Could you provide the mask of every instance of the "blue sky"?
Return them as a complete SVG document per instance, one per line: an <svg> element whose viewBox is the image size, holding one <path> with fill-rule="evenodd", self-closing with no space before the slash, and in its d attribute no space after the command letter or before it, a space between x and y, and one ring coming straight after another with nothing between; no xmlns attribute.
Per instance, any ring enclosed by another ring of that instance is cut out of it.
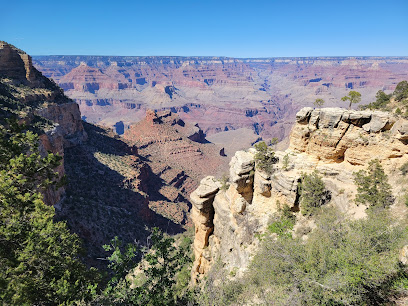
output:
<svg viewBox="0 0 408 306"><path fill-rule="evenodd" d="M0 39L13 44L32 55L156 55L257 57L308 56L360 56L367 55L390 56L408 56L408 0L366 1L352 0L268 1L253 0L243 1L219 1L179 0L134 1L123 0L109 1L83 0L59 1L31 0L14 1L0 0L2 15L0 19Z"/></svg>

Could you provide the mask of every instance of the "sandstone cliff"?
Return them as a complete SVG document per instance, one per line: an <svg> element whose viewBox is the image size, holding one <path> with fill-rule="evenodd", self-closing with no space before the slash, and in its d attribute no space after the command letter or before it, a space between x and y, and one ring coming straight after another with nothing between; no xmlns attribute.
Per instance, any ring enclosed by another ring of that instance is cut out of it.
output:
<svg viewBox="0 0 408 306"><path fill-rule="evenodd" d="M40 148L44 155L48 152L57 153L64 157L64 147L68 147L80 143L86 139L86 134L83 128L79 108L75 102L65 96L62 90L52 81L43 76L32 64L32 59L28 54L5 42L0 41L0 124L4 123L5 119L11 117L17 117L20 123L24 123L32 127L40 136L41 143ZM44 201L50 205L55 205L59 202L64 192L64 187L57 189L51 188L44 192ZM57 170L62 178L65 173L63 163Z"/></svg>
<svg viewBox="0 0 408 306"><path fill-rule="evenodd" d="M212 177L206 177L190 197L193 205L191 214L195 227L195 238L194 245L195 261L192 273L194 280L206 273L214 262L219 259L226 268L239 274L245 270L260 241L256 236L264 232L272 215L278 211L278 205L287 204L295 213L300 210L298 185L301 179L302 174L317 171L323 176L323 180L331 195L330 205L335 205L355 219L365 216L365 205L357 206L354 201L356 192L353 175L354 172L365 168L369 161L378 158L389 177L389 182L392 187L393 194L397 196L397 200L391 209L406 210L399 197L405 192L402 182L403 177L399 168L408 161L408 121L384 112L355 111L338 108L315 109L303 108L296 114L296 123L292 129L289 148L284 152L275 152L280 161L275 164L273 174L267 174L256 167L254 157L256 151L252 148L246 151L238 151L231 160L229 181L222 183ZM299 212L293 235L306 235L314 226L312 219L302 216ZM285 168L282 160L286 154L289 161Z"/></svg>

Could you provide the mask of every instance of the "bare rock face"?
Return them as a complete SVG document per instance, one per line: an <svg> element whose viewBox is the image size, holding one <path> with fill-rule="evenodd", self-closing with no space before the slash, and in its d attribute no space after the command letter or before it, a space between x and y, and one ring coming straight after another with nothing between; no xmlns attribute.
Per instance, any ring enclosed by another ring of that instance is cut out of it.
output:
<svg viewBox="0 0 408 306"><path fill-rule="evenodd" d="M0 41L0 84L4 93L15 105L19 105L16 109L20 108L25 113L23 117L16 113L12 113L19 118L19 122L23 122L28 125L38 117L49 120L40 137L40 151L45 155L50 152L64 156L64 147L75 145L85 141L87 136L82 125L81 116L78 105L73 101L65 96L60 88L52 81L43 76L37 69L33 67L31 58L28 54L5 42ZM64 193L64 188L62 187L56 190L52 187L44 193L44 202L50 205L54 205L58 203ZM63 164L56 169L61 177L65 174ZM5 112L11 114L14 110L4 109Z"/></svg>
<svg viewBox="0 0 408 306"><path fill-rule="evenodd" d="M404 155L406 151L404 140L406 120L397 118L391 114L378 111L371 112L367 111L361 111L347 110L339 108L329 108L312 110L308 108L300 110L297 116L297 121L292 131L290 149L299 152L305 152L321 160L336 162L346 161L352 164L363 165L374 158L385 159Z"/></svg>
<svg viewBox="0 0 408 306"><path fill-rule="evenodd" d="M254 159L255 149L251 148L246 151L238 151L231 160L230 167L229 188L221 188L214 195L215 188L208 188L206 181L190 196L197 201L192 211L196 232L195 250L196 258L191 276L194 281L199 280L211 267L215 260L219 258L226 269L240 275L245 271L252 257L256 252L259 241L257 235L264 233L272 217L283 205L287 205L297 216L298 224L309 223L308 219L301 215L300 191L298 187L303 175L317 171L322 178L331 200L327 205L334 205L354 219L366 216L364 204L357 206L354 200L357 190L354 180L354 173L366 167L369 161L377 158L388 175L393 194L399 194L404 191L401 182L403 177L399 168L408 161L407 129L408 121L383 112L356 111L337 108L318 109L304 108L298 112L296 118L297 122L292 130L289 149L275 152L278 162L274 164L272 173L266 173L257 168ZM305 235L295 228L292 235ZM401 262L406 262L405 247L401 258ZM207 198L198 198L196 193L209 195ZM390 209L400 209L397 202ZM211 189L211 194L202 192Z"/></svg>
<svg viewBox="0 0 408 306"><path fill-rule="evenodd" d="M60 126L62 134L64 135L64 145L67 146L76 145L81 143L87 139L87 136L82 124L81 115L79 108L77 104L73 102L70 103L58 104L51 104L44 108L38 109L36 112L36 114L58 124Z"/></svg>
<svg viewBox="0 0 408 306"><path fill-rule="evenodd" d="M145 119L132 126L124 133L123 137L129 145L137 145L140 155L149 156L154 161L160 161L175 169L179 169L184 171L198 183L200 179L204 176L212 174L219 174L223 169L227 163L227 159L219 155L219 147L210 143L203 143L202 139L198 137L197 141L192 140L192 135L199 133L200 129L195 125L185 123L180 119L178 115L169 111L155 112L148 109Z"/></svg>
<svg viewBox="0 0 408 306"><path fill-rule="evenodd" d="M24 52L7 43L3 41L0 41L0 76L6 76L15 79L23 80L27 83L33 83L37 80L38 72L32 65L32 61L31 57Z"/></svg>
<svg viewBox="0 0 408 306"><path fill-rule="evenodd" d="M194 273L204 273L208 271L210 258L208 258L208 254L206 254L205 249L208 245L208 238L213 230L213 219L214 213L213 204L214 198L220 187L220 183L216 181L214 177L209 176L201 180L199 187L190 195L192 205L191 214L192 220L195 225L195 234L194 247L195 261L193 269Z"/></svg>

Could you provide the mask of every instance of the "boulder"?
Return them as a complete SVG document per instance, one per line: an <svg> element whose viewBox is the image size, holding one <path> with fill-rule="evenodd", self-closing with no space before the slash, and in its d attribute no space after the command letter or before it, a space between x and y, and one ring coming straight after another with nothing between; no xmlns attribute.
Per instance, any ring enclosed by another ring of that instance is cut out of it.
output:
<svg viewBox="0 0 408 306"><path fill-rule="evenodd" d="M296 122L299 123L307 123L309 119L310 115L313 110L313 108L309 107L303 107L296 115Z"/></svg>
<svg viewBox="0 0 408 306"><path fill-rule="evenodd" d="M216 194L220 188L221 187L221 183L216 180L214 176L208 176L206 177L200 181L200 183L199 187L195 190L195 194L200 198L206 198Z"/></svg>
<svg viewBox="0 0 408 306"><path fill-rule="evenodd" d="M371 118L370 122L362 126L362 127L366 132L373 133L377 133L384 130L389 130L396 121L394 117L388 113L382 112L374 112L371 117Z"/></svg>
<svg viewBox="0 0 408 306"><path fill-rule="evenodd" d="M408 263L408 245L405 245L401 250L399 254L399 260L403 265L407 265Z"/></svg>
<svg viewBox="0 0 408 306"><path fill-rule="evenodd" d="M248 174L250 171L254 169L254 165L255 163L253 154L243 151L237 151L232 159L231 158L230 166L232 177L240 176L244 174Z"/></svg>
<svg viewBox="0 0 408 306"><path fill-rule="evenodd" d="M324 108L320 110L319 117L319 121L318 123L319 129L326 128L333 128L337 127L337 126L340 121L345 110L341 108Z"/></svg>

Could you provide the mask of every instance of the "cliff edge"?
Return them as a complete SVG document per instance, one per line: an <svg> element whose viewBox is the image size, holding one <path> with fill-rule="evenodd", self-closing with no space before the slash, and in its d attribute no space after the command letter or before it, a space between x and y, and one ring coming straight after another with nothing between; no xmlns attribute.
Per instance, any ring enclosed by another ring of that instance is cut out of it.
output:
<svg viewBox="0 0 408 306"><path fill-rule="evenodd" d="M16 118L20 124L24 123L40 135L40 150L44 155L48 152L57 153L64 157L64 148L78 144L86 140L87 136L84 130L78 105L73 101L64 95L63 90L52 81L45 77L33 66L31 57L21 50L3 41L0 41L0 124L6 124L7 119ZM53 206L59 202L64 192L64 187L57 189L51 188L44 193L44 202ZM65 173L63 163L56 170L62 178Z"/></svg>
<svg viewBox="0 0 408 306"><path fill-rule="evenodd" d="M356 187L353 173L365 168L371 160L378 159L387 174L394 195L401 195L404 191L401 181L403 177L399 168L408 161L408 120L381 111L356 111L339 108L329 108L321 109L303 108L296 114L296 122L292 129L289 148L283 152L279 151L274 153L279 160L273 167L271 174L261 170L256 166L255 157L256 151L253 147L245 151L237 151L230 163L230 173L228 181L221 182L213 177L207 177L202 180L200 185L190 196L193 205L191 213L195 228L194 252L195 260L191 277L196 280L206 273L216 260L220 260L224 267L238 275L246 269L257 248L260 239L255 237L266 230L270 219L282 205L288 205L293 212L300 212L300 191L298 187L303 174L317 171L322 177L330 196L329 205L335 205L352 218L364 218L366 206L355 204ZM298 213L293 235L304 236L313 229L314 223L312 219ZM406 210L406 207L397 196L397 201L390 208L396 210Z"/></svg>

